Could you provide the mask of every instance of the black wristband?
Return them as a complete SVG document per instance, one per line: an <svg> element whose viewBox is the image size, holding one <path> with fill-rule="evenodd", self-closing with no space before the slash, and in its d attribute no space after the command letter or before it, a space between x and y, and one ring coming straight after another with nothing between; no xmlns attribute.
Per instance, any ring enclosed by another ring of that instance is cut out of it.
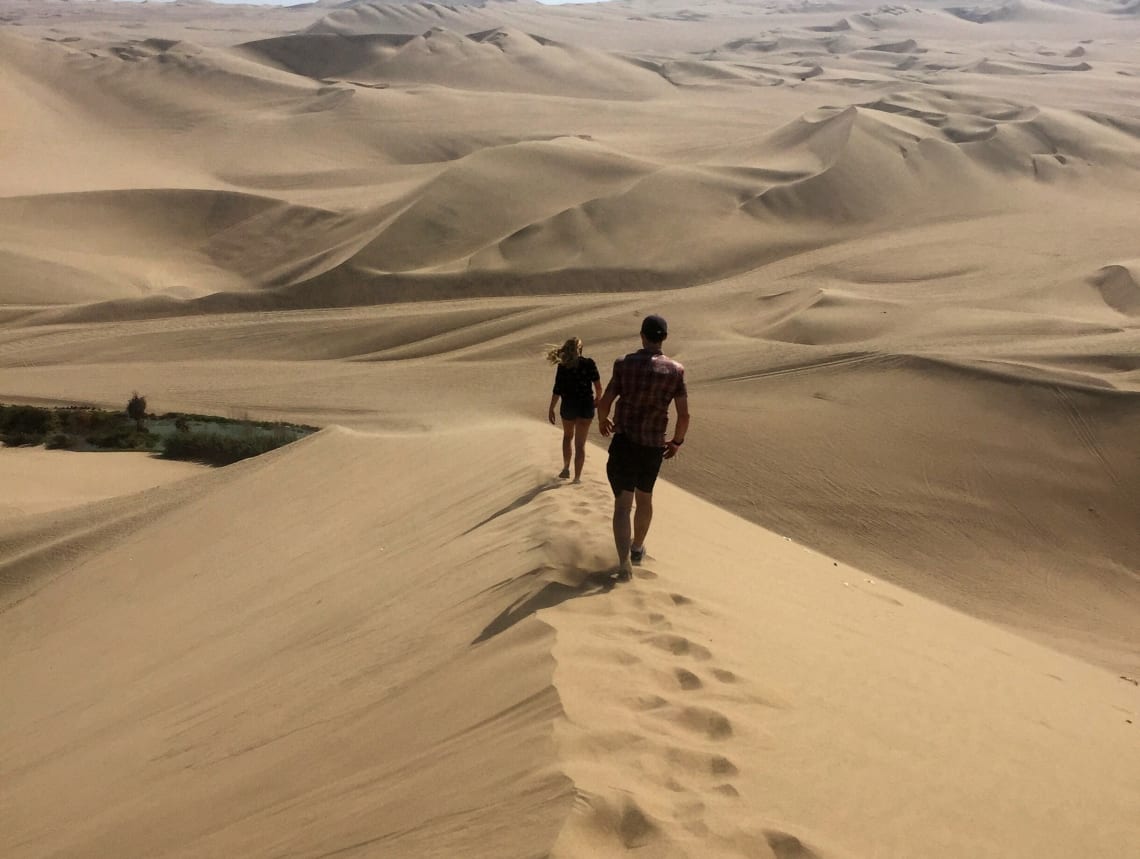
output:
<svg viewBox="0 0 1140 859"><path fill-rule="evenodd" d="M673 439L666 443L679 447L683 444L683 440L679 440Z"/></svg>

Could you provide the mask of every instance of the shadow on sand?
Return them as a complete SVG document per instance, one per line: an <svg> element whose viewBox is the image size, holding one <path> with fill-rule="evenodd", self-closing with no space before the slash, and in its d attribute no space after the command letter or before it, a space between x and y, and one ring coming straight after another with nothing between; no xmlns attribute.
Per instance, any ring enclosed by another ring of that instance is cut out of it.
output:
<svg viewBox="0 0 1140 859"><path fill-rule="evenodd" d="M474 645L483 642L503 632L527 617L542 609L550 608L572 599L597 595L608 592L618 583L612 570L589 573L578 585L570 585L559 582L549 582L536 592L513 603L492 620L470 644Z"/></svg>
<svg viewBox="0 0 1140 859"><path fill-rule="evenodd" d="M497 518L522 507L534 500L541 493L566 485L563 481L553 480L542 484L528 491L512 502L463 532L463 536L467 535Z"/></svg>

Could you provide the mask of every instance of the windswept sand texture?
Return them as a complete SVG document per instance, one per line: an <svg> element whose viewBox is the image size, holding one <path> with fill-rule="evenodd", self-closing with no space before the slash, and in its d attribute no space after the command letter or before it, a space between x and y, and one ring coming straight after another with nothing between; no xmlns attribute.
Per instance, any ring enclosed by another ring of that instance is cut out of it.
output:
<svg viewBox="0 0 1140 859"><path fill-rule="evenodd" d="M156 408L319 424L326 431L262 457L217 470L119 456L0 450L0 851L4 857L760 857L782 859L1140 856L1140 16L1119 0L858 3L628 2L552 7L531 3L321 3L297 8L0 0L0 402L119 404L136 389ZM664 469L647 561L632 584L614 587L603 448L591 447L582 486L558 483L558 434L542 422L551 379L541 348L577 333L602 367L634 346L639 318L653 310L670 319L668 350L687 365L694 422L685 451Z"/></svg>

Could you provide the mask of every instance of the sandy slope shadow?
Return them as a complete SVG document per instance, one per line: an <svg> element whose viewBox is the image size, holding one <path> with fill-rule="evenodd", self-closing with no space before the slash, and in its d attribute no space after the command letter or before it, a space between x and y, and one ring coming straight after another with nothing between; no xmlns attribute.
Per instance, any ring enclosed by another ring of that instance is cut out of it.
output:
<svg viewBox="0 0 1140 859"><path fill-rule="evenodd" d="M494 520L506 514L522 507L534 500L541 493L566 485L564 481L556 480L551 480L537 486L523 494L509 504L493 513L489 516L463 532L464 537Z"/></svg>
<svg viewBox="0 0 1140 859"><path fill-rule="evenodd" d="M613 572L608 570L588 573L578 585L570 585L559 582L549 582L536 592L528 596L515 601L492 620L471 643L472 646L490 639L540 610L553 607L572 599L591 596L609 592L618 583Z"/></svg>

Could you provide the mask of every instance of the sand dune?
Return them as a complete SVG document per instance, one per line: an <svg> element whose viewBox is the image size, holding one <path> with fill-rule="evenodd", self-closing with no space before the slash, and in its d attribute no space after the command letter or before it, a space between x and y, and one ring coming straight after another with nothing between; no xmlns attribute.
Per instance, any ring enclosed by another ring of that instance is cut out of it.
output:
<svg viewBox="0 0 1140 859"><path fill-rule="evenodd" d="M326 14L307 28L306 33L321 35L326 34L345 35L399 33L417 36L437 27L459 32L473 32L491 29L500 25L515 4L491 3L455 3L441 4L422 2L354 3L343 9L337 9Z"/></svg>
<svg viewBox="0 0 1140 859"><path fill-rule="evenodd" d="M254 461L114 504L118 540L79 549L65 575L7 586L2 671L15 703L3 725L14 826L4 828L8 856L63 851L161 856L206 852L269 855L282 849L428 856L473 850L481 855L619 855L630 848L661 856L867 855L889 830L892 850L934 856L958 856L964 826L978 855L1005 855L1010 848L1043 857L1107 851L1137 843L1127 811L1139 798L1126 718L1137 714L1130 688L1099 671L948 611L772 536L668 486L660 498L670 523L636 584L614 590L592 575L604 566L605 489L596 477L578 489L547 482L545 432L516 423L427 437L329 432ZM1075 779L1091 787L1084 801L1119 821L1114 829L1089 832L1078 812L1056 813ZM966 749L988 763L951 766L919 803L911 787L927 760L951 761ZM399 467L410 459L434 461L452 477L424 495L425 471ZM83 821L68 829L48 825L34 798L50 792L56 818ZM845 783L831 777L841 748L863 776ZM383 494L356 478L362 471L388 475ZM694 578L686 569L712 562L720 575ZM991 792L1009 784L1017 799L994 804ZM755 553L765 557L764 585L755 585ZM46 659L54 666L50 688L37 670ZM827 688L803 682L822 670ZM460 503L448 486L469 486ZM307 555L325 558L317 574ZM410 512L406 492L422 501Z"/></svg>
<svg viewBox="0 0 1140 859"><path fill-rule="evenodd" d="M337 157L335 170L288 162L260 174L227 141L224 116L258 102L264 121L254 138L277 128L296 129L305 145L316 145L315 122L341 116L353 130L367 111L400 108L403 87L427 81L575 96L649 98L653 115L674 111L679 96L669 83L702 76L675 62L653 70L605 54L566 47L501 28L465 36L434 29L425 36L293 36L248 44L237 53L149 39L92 56L73 47L13 42L22 76L46 59L49 83L77 129L91 130L107 148L127 136L119 128L153 118L150 132L165 148L121 169L124 178L90 173L105 189L131 177L135 190L85 197L64 193L32 198L22 185L59 183L62 178L16 177L6 208L23 213L5 248L16 262L7 288L10 301L27 302L27 279L40 272L56 286L57 303L167 294L184 298L261 286L304 288L282 299L284 307L373 302L435 289L433 296L454 294L450 272L502 273L501 293L527 289L514 281L564 270L593 274L604 288L640 283L649 275L662 283L688 283L734 273L828 237L818 230L881 229L882 217L918 219L989 212L994 204L994 170L1056 184L1079 172L1124 168L1112 181L1134 184L1140 143L1130 117L1059 110L945 90L914 89L843 107L815 109L770 135L706 146L693 157L637 157L590 134L550 134L543 140L456 141L447 155L415 155L416 137L399 131L344 143L385 152L383 165ZM727 75L738 81L787 81L787 69L737 67ZM44 227L60 218L81 243L55 244ZM93 206L110 213L95 229L70 226ZM431 274L424 287L388 284L393 274ZM328 299L348 279L365 286L355 299ZM821 66L795 66L793 78L829 77ZM1002 70L1058 69L1072 66L1022 62ZM789 221L817 221L815 231L788 230ZM471 226L476 200L493 214ZM98 112L88 102L92 80L99 80ZM74 270L91 272L84 285L68 285ZM558 278L536 290L565 289L565 278ZM400 93L361 88L382 82ZM359 83L328 86L329 75ZM1001 71L985 59L973 71ZM730 48L745 52L753 42L737 41ZM1035 191L1017 194L1037 206ZM280 69L251 61L270 58ZM706 231L694 245L697 224Z"/></svg>
<svg viewBox="0 0 1140 859"><path fill-rule="evenodd" d="M22 856L746 857L1110 857L1138 855L1140 671L1140 274L1135 225L1140 186L1140 23L1126 2L1092 0L920 4L643 0L551 7L531 2L330 2L288 9L204 4L0 0L0 402L120 404L136 389L158 410L297 421L328 429L266 456L218 470L113 456L0 450L0 770L0 855ZM583 485L560 485L558 431L543 422L550 383L545 346L577 334L602 368L635 346L638 321L650 311L670 319L668 350L686 364L694 419L690 440L662 474L646 563L632 584L611 586L610 497L595 433Z"/></svg>
<svg viewBox="0 0 1140 859"><path fill-rule="evenodd" d="M246 45L247 50L295 73L315 78L336 78L372 84L431 83L455 88L556 94L565 97L600 97L622 100L667 93L671 87L654 74L633 63L601 53L562 45L511 28L497 27L465 36L437 26L417 35L404 37L386 34L351 37L316 35L287 37Z"/></svg>

